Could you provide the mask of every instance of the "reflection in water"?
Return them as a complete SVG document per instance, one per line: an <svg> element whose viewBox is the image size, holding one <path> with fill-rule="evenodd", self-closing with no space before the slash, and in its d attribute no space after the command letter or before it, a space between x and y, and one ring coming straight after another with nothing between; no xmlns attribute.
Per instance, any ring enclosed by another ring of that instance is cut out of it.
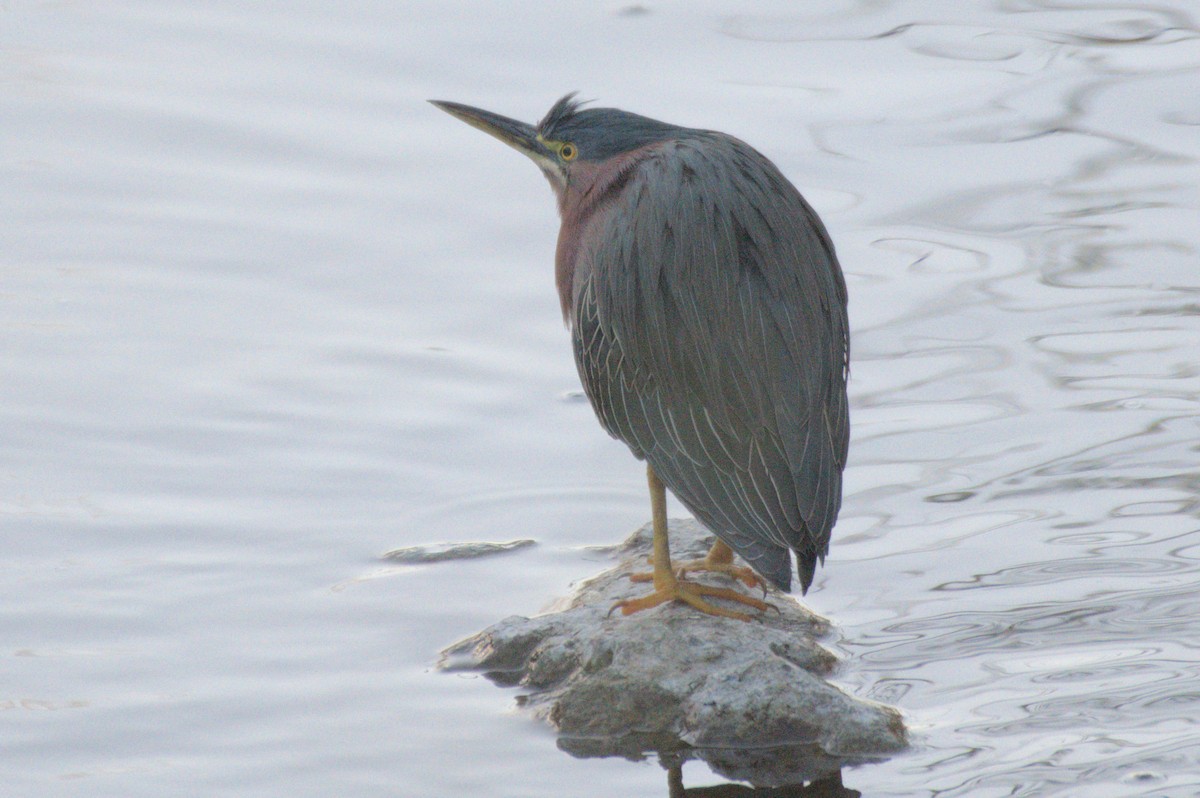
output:
<svg viewBox="0 0 1200 798"><path fill-rule="evenodd" d="M683 786L682 765L674 765L668 768L668 798L860 798L861 792L843 787L841 771L835 771L805 784L798 784L759 788L736 784L727 784L690 788Z"/></svg>
<svg viewBox="0 0 1200 798"><path fill-rule="evenodd" d="M645 739L583 740L559 737L558 747L575 757L619 757L635 761L654 755L667 771L671 796L736 796L740 795L773 796L855 796L859 793L842 788L841 771L846 766L882 761L882 758L842 757L832 756L815 745L805 745L753 748L693 748L677 742L666 747L656 747L654 741ZM682 766L689 761L703 762L715 774L742 784L683 790Z"/></svg>

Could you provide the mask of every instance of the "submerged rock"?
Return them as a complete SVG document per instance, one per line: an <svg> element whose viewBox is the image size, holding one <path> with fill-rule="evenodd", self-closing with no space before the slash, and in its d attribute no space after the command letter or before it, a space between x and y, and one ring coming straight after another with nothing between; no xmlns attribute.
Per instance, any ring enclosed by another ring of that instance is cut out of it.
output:
<svg viewBox="0 0 1200 798"><path fill-rule="evenodd" d="M423 564L456 560L475 559L513 551L535 545L535 541L530 539L520 539L502 543L484 542L442 543L402 548L389 551L382 555L382 559L390 561L411 564Z"/></svg>
<svg viewBox="0 0 1200 798"><path fill-rule="evenodd" d="M852 762L883 757L906 747L905 729L897 710L850 696L825 680L836 664L836 657L816 641L829 631L829 623L783 592L771 591L767 600L779 610L761 613L749 622L706 615L676 601L631 615L607 614L615 602L647 593L648 584L630 582L629 573L647 570L652 537L648 525L612 551L620 564L577 586L576 592L541 616L508 618L442 651L441 669L481 671L498 684L526 688L518 703L559 730L559 746L575 755L639 757L657 751L667 764L700 757L724 775L768 787L816 778ZM672 555L677 561L704 555L714 538L695 521L671 521ZM701 573L689 577L756 595L728 577Z"/></svg>

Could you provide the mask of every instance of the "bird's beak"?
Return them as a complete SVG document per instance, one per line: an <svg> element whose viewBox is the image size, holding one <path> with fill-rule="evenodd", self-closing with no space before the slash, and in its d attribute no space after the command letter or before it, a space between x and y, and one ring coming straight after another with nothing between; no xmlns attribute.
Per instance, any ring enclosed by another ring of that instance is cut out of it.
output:
<svg viewBox="0 0 1200 798"><path fill-rule="evenodd" d="M434 100L429 100L433 105L474 127L485 132L523 153L537 162L549 161L552 152L539 141L536 129L531 125L491 112L454 102Z"/></svg>

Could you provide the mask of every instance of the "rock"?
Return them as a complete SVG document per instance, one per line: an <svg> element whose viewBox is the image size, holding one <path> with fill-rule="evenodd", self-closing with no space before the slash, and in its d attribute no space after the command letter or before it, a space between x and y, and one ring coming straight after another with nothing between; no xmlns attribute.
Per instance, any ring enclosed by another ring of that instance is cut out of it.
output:
<svg viewBox="0 0 1200 798"><path fill-rule="evenodd" d="M654 751L672 764L690 758L704 758L718 773L766 787L824 776L845 764L883 757L906 747L905 729L897 710L851 696L826 681L837 659L816 640L829 632L830 624L784 593L771 590L767 600L779 610L761 613L749 622L706 615L676 601L631 615L607 614L615 602L647 593L649 586L628 580L629 573L647 570L652 537L648 525L611 551L620 564L578 585L574 594L535 618L513 616L442 651L440 669L481 671L498 684L525 688L518 704L558 729L560 747L575 755L640 757ZM670 526L673 559L703 557L714 538L692 520L672 520ZM756 595L727 576L700 573L688 577Z"/></svg>
<svg viewBox="0 0 1200 798"><path fill-rule="evenodd" d="M382 558L389 561L411 564L424 564L455 560L474 559L512 551L535 545L535 541L530 539L519 539L504 543L484 542L440 543L396 549L382 554Z"/></svg>

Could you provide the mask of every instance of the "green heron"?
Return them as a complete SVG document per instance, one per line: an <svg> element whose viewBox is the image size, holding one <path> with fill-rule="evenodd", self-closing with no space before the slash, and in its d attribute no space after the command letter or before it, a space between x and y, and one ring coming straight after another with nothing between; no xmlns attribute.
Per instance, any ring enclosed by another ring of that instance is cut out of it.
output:
<svg viewBox="0 0 1200 798"><path fill-rule="evenodd" d="M750 617L710 602L709 597L726 598L760 609L768 605L742 593L685 579L690 570L722 571L755 586L755 573L732 563L735 551L763 578L783 590L790 590L794 551L803 590L809 589L818 560L823 562L840 505L849 434L846 386L849 350L846 286L830 237L814 210L771 161L742 141L720 132L680 127L612 108L584 108L568 94L535 126L455 102L433 101L436 106L520 151L540 167L557 195L561 223L556 252L556 284L582 384L601 425L647 464L653 519L653 573L634 576L655 585L652 594L617 604L625 614L679 599L707 613L745 619ZM664 487L718 537L707 558L677 567L670 562Z"/></svg>

